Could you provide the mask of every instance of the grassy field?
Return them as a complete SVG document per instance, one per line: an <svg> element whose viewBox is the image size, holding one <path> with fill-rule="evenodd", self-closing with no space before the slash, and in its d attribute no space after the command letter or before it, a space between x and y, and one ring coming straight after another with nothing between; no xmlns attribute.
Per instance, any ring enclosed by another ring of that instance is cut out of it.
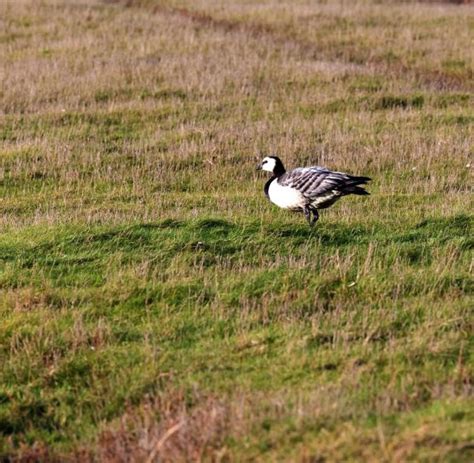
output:
<svg viewBox="0 0 474 463"><path fill-rule="evenodd" d="M472 462L474 458L473 176L474 134L474 6L427 2L270 0L260 1L1 1L0 178L0 461L267 461ZM323 214L312 231L302 216L277 209L262 195L266 176L255 171L256 164L268 153L277 153L289 167L316 164L373 178L369 198L348 197Z"/></svg>

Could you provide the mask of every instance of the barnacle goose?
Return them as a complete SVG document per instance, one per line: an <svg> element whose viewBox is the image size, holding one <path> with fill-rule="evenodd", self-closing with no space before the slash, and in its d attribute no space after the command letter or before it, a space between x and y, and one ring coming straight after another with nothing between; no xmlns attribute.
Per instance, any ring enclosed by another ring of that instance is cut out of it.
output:
<svg viewBox="0 0 474 463"><path fill-rule="evenodd" d="M310 226L314 226L319 217L318 209L323 209L330 206L343 196L348 194L365 195L369 194L362 186L372 179L362 176L353 176L345 173L332 171L323 167L316 166L301 168L296 168L287 172L281 160L275 156L267 156L256 169L271 172L273 176L265 183L264 192L271 202L282 208L304 213Z"/></svg>

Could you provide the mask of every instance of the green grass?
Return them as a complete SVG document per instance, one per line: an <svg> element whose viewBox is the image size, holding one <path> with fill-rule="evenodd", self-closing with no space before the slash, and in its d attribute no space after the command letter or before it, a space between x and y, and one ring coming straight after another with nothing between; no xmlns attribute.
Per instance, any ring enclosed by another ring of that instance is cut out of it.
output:
<svg viewBox="0 0 474 463"><path fill-rule="evenodd" d="M472 61L466 37L472 37L473 10L466 6L360 1L340 11L338 2L235 2L144 2L92 2L82 5L2 6L6 26L0 41L10 73L1 92L0 209L0 458L33 461L145 461L150 455L165 461L215 460L244 461L471 461L474 438L473 379L473 301L472 126ZM256 163L269 152L277 152L289 166L316 164L374 178L367 198L346 198L322 215L312 231L301 216L272 207L263 196L264 177L255 173Z"/></svg>

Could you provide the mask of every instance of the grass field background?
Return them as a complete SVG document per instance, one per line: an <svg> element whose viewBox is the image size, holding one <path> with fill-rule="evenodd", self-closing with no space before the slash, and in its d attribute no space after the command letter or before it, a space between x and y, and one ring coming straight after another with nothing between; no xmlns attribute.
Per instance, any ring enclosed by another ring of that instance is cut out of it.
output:
<svg viewBox="0 0 474 463"><path fill-rule="evenodd" d="M32 461L378 461L474 461L473 225L472 167L474 126L474 6L443 3L379 1L125 1L1 2L0 179L0 459ZM324 213L312 231L301 216L276 209L263 196L264 175L254 171L259 160L268 153L277 153L289 167L316 164L373 178L368 198L346 198Z"/></svg>

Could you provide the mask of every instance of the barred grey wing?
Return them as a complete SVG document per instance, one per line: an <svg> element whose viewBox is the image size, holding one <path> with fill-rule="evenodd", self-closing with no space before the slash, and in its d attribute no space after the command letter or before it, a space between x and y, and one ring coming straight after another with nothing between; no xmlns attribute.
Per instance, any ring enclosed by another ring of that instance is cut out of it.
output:
<svg viewBox="0 0 474 463"><path fill-rule="evenodd" d="M321 167L309 167L307 168L298 168L286 173L278 180L280 184L294 188L301 192L306 197L311 200L326 195L330 192L334 191L338 194L338 190L350 181L350 177L345 174L331 171Z"/></svg>

